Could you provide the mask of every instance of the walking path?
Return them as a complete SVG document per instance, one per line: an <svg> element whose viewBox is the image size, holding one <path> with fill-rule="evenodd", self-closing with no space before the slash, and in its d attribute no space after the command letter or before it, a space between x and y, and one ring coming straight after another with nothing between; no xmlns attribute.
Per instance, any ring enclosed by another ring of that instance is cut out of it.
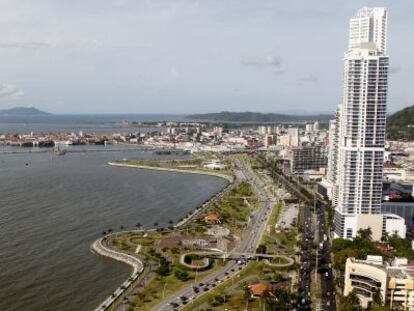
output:
<svg viewBox="0 0 414 311"><path fill-rule="evenodd" d="M143 264L140 259L136 257L122 252L116 251L112 249L105 245L105 242L110 234L104 237L97 240L92 244L91 249L96 253L102 256L105 256L124 263L130 265L133 269L133 271L128 279L119 287L113 292L113 294L106 299L94 310L96 311L101 311L108 310L117 299L122 296L129 287L138 279L139 275L143 272L144 268Z"/></svg>
<svg viewBox="0 0 414 311"><path fill-rule="evenodd" d="M108 162L108 165L122 167L134 168L139 169L145 169L162 171L177 172L182 173L197 174L213 176L223 178L230 182L230 183L233 182L233 177L229 175L222 174L212 171L199 170L187 169L171 168L161 167L142 165L138 165L130 164L115 162Z"/></svg>
<svg viewBox="0 0 414 311"><path fill-rule="evenodd" d="M138 254L141 248L139 244L137 247L134 256L114 250L103 244L109 237L123 232L118 232L109 234L95 241L91 246L91 250L100 255L105 256L132 266L133 270L130 277L110 296L95 309L95 311L101 311L108 310L116 302L118 298L125 294L126 290L136 281L144 269L144 265L138 257ZM145 169L186 173L208 175L226 179L230 183L222 191L214 196L201 207L206 207L213 200L220 198L229 188L233 181L233 177L215 172L201 171L182 169L164 168L139 165L135 165L113 162L108 162L108 165L114 166L141 169ZM177 228L185 224L204 208L196 210L187 217L174 226ZM138 230L131 231L122 231L126 233L136 231L141 232Z"/></svg>
<svg viewBox="0 0 414 311"><path fill-rule="evenodd" d="M208 257L214 257L230 259L243 259L250 258L250 259L258 257L259 258L264 258L264 262L269 265L276 267L287 267L292 265L295 263L294 259L284 255L276 254L263 254L243 252L219 252L214 251L210 252L202 251L195 251L187 253L180 255L180 263L185 266L191 269L202 269L207 267L209 263ZM201 257L206 257L203 259L208 259L201 265L195 265L189 264L185 262L185 257L191 255L197 255ZM275 259L280 258L287 262L281 263L274 263L269 261L269 259Z"/></svg>

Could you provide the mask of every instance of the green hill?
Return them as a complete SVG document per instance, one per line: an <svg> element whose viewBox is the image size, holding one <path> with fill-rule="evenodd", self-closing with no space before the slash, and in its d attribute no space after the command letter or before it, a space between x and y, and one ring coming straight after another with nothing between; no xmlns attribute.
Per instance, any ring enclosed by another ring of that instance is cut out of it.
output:
<svg viewBox="0 0 414 311"><path fill-rule="evenodd" d="M252 123L257 122L287 122L316 121L327 122L328 120L333 118L333 116L328 114L308 115L293 115L273 113L242 112L232 112L224 111L217 113L196 114L185 116L186 119L206 121L238 122L248 122Z"/></svg>
<svg viewBox="0 0 414 311"><path fill-rule="evenodd" d="M49 113L40 110L34 107L16 107L12 108L3 110L0 110L0 116L40 116L49 115Z"/></svg>
<svg viewBox="0 0 414 311"><path fill-rule="evenodd" d="M413 106L407 107L391 115L387 119L387 139L406 140L414 140L414 104Z"/></svg>

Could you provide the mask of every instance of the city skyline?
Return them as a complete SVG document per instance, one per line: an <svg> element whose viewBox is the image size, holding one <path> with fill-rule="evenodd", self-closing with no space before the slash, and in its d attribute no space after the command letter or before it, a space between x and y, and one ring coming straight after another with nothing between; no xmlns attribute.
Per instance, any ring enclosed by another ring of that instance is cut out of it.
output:
<svg viewBox="0 0 414 311"><path fill-rule="evenodd" d="M333 112L339 102L342 82L340 64L346 45L340 39L347 31L347 19L356 8L374 3L370 1L350 1L332 4L328 1L285 3L276 1L252 2L180 1L176 2L156 1L147 2L119 1L85 1L81 3L49 1L26 1L21 2L5 1L0 17L3 26L0 31L0 54L3 60L0 82L0 110L16 106L34 106L53 113L150 113L161 111L167 113L191 113L224 111L245 111L295 113ZM390 112L412 104L413 96L409 81L414 65L410 61L413 48L407 41L412 24L410 17L414 6L408 1L393 3L389 1L378 1L374 4L387 6L394 21L389 30L392 37L392 46L389 52L395 60L390 65ZM322 32L324 36L313 36Z"/></svg>
<svg viewBox="0 0 414 311"><path fill-rule="evenodd" d="M0 0L0 158L0 205L2 242L0 248L4 269L0 269L0 310L70 311L75 310L115 311L150 310L156 311L225 310L335 311L354 310L414 310L414 113L412 80L414 46L411 42L413 0L380 0L316 1L246 0Z"/></svg>

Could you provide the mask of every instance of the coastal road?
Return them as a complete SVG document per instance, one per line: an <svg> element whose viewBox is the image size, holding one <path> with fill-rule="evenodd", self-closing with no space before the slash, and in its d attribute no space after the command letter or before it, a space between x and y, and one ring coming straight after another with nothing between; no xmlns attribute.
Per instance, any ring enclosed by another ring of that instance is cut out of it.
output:
<svg viewBox="0 0 414 311"><path fill-rule="evenodd" d="M315 204L318 221L318 225L319 237L320 244L318 248L318 273L320 274L321 286L321 300L322 304L321 309L328 311L336 311L336 295L334 279L331 266L331 246L329 240L329 229L326 225L325 217L325 213L326 205L322 204L319 199Z"/></svg>
<svg viewBox="0 0 414 311"><path fill-rule="evenodd" d="M271 211L274 199L270 193L266 190L265 186L249 168L239 160L237 163L238 170L236 176L238 180L249 180L259 198L260 204L258 211L253 216L251 220L251 225L247 232L245 237L233 252L244 253L254 253L260 241L271 213ZM218 285L229 278L234 277L246 266L246 263L238 264L236 260L230 260L219 270L207 276L200 280L194 280L193 286L184 288L164 300L152 310L161 311L179 310L186 305L190 304L201 295L213 289Z"/></svg>
<svg viewBox="0 0 414 311"><path fill-rule="evenodd" d="M316 195L305 195L304 189L309 193L309 189L305 189L296 181L291 181L281 173L275 170L271 170L274 179L284 184L287 189L293 193L305 203L303 215L306 222L304 228L304 239L302 242L302 265L299 280L299 287L300 297L298 303L298 310L310 310L310 298L306 297L308 292L310 292L310 284L311 280L310 275L311 270L310 253L309 247L312 246L308 243L313 243L314 239L314 232L311 225L311 215L310 206L314 205L317 218L318 234L317 240L322 243L322 246L319 245L317 249L318 255L318 266L317 271L320 275L320 289L321 301L320 310L332 311L336 311L336 302L335 281L331 266L331 248L329 240L329 230L326 224L325 215L328 205ZM271 169L266 161L261 160L262 164Z"/></svg>
<svg viewBox="0 0 414 311"><path fill-rule="evenodd" d="M312 229L312 215L309 206L305 204L305 205L301 210L301 215L300 219L301 225L303 229L301 245L302 254L301 255L301 265L299 273L298 295L297 310L304 311L311 311L311 275L312 265L311 261L312 257L312 249L314 238L314 233Z"/></svg>

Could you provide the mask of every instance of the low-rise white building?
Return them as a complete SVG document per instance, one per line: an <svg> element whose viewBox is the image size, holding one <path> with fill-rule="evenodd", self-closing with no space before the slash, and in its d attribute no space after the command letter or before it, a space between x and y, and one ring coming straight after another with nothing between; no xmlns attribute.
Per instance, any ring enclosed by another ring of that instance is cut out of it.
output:
<svg viewBox="0 0 414 311"><path fill-rule="evenodd" d="M390 235L397 234L399 237L404 238L406 237L406 228L405 219L399 215L388 213L383 214L356 214L346 218L344 225L347 229L345 238L352 239L356 237L360 229L365 229L370 228L372 232L371 238L375 241L380 241L382 236L386 234Z"/></svg>
<svg viewBox="0 0 414 311"><path fill-rule="evenodd" d="M414 280L412 275L413 271L413 267L408 267L406 258L396 258L391 264L384 262L381 256L367 256L367 260L358 260L354 258L348 258L346 262L344 290L344 296L349 295L352 291L359 297L362 308L367 308L373 300L375 295L379 294L383 303L389 306L393 310L399 307L403 310L414 311Z"/></svg>

